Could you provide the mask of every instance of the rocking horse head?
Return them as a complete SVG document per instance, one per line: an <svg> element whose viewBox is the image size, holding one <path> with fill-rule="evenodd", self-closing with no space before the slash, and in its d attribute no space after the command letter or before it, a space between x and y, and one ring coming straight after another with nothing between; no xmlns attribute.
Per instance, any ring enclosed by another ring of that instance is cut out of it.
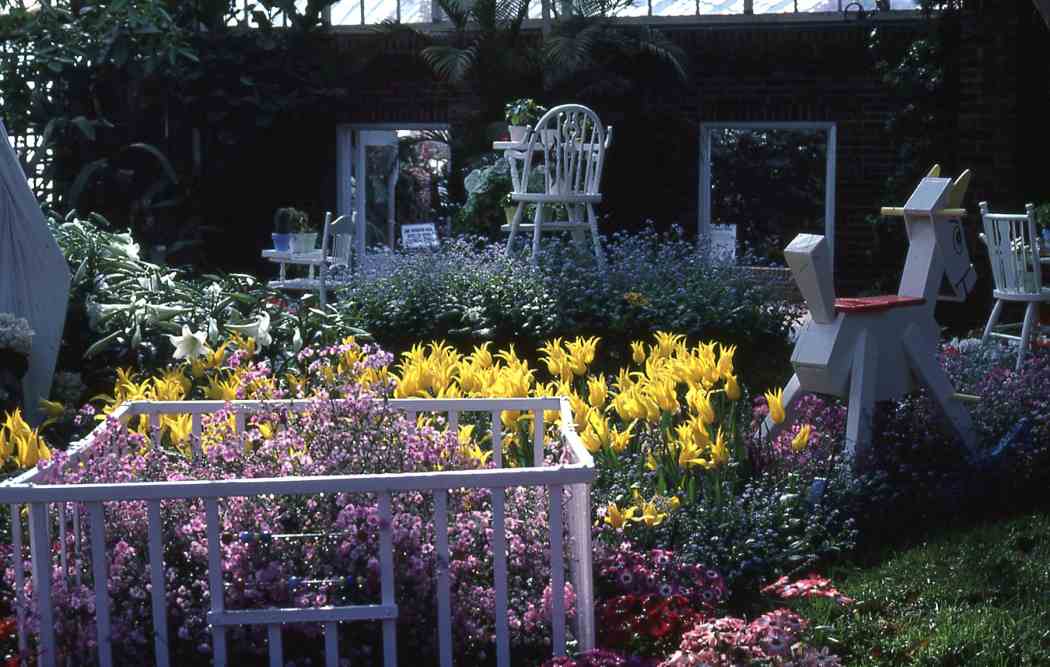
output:
<svg viewBox="0 0 1050 667"><path fill-rule="evenodd" d="M961 208L970 179L970 171L965 171L953 183L950 179L931 176L924 178L902 209L884 209L884 213L904 215L909 242L909 249L898 293L900 297L923 297L931 308L936 300L964 301L976 282L976 274L973 268L961 220L966 211Z"/></svg>

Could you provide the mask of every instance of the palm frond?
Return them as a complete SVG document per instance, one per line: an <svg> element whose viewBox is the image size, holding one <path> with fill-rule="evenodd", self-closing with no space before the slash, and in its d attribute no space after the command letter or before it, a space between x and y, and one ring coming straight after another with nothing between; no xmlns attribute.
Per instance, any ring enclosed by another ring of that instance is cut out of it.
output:
<svg viewBox="0 0 1050 667"><path fill-rule="evenodd" d="M423 59L432 70L441 78L456 83L464 81L477 64L478 49L474 44L464 48L441 44L429 46L423 49L421 53Z"/></svg>
<svg viewBox="0 0 1050 667"><path fill-rule="evenodd" d="M465 30L471 18L472 12L472 3L464 0L435 0L438 6L448 18L451 24L459 31Z"/></svg>
<svg viewBox="0 0 1050 667"><path fill-rule="evenodd" d="M601 41L604 26L597 23L591 23L585 25L582 29L574 33L565 32L553 33L545 40L543 47L545 60L553 71L558 71L570 74L588 67L592 64L596 48Z"/></svg>
<svg viewBox="0 0 1050 667"><path fill-rule="evenodd" d="M645 27L638 37L636 46L641 53L648 55L671 67L678 77L683 81L689 78L686 69L687 58L685 52L662 32Z"/></svg>

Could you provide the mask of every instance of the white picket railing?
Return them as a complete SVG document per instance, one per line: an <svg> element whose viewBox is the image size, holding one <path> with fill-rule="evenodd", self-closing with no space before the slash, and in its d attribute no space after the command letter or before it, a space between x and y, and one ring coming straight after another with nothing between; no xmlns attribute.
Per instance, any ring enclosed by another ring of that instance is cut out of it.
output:
<svg viewBox="0 0 1050 667"><path fill-rule="evenodd" d="M576 597L576 635L581 651L594 647L594 633L589 485L594 479L593 461L577 435L568 401L563 398L511 398L503 399L397 399L388 402L411 418L420 413L446 413L448 426L454 430L462 413L490 413L493 444L502 442L500 412L507 410L531 412L534 420L533 467L502 469L501 447L493 447L493 468L465 471L255 479L64 485L34 484L40 474L34 469L0 485L0 503L10 506L19 649L26 665L29 646L22 593L24 586L22 505L27 505L34 604L40 621L35 650L40 667L54 667L58 662L51 589L55 550L64 573L69 573L67 504L74 503L72 519L74 562L78 562L83 541L78 504L86 505L91 528L89 536L95 599L98 665L106 667L113 665L105 538L103 530L103 502L146 501L148 510L148 543L156 665L170 666L160 501L205 499L212 648L214 665L226 665L226 629L238 625L267 625L270 665L282 665L281 625L318 622L324 629L325 665L339 665L337 623L357 621L381 621L384 666L396 666L396 624L398 615L392 545L391 497L395 492L426 491L434 495L439 662L442 667L452 666L452 645L447 498L452 489L490 489L492 501L496 646L497 666L506 667L510 661L504 493L508 487L547 487L549 494L551 592L564 589L564 568L562 521L562 494L568 488L567 520L571 542L570 566ZM380 518L380 601L368 605L230 610L224 608L219 531L219 501L224 498L266 495L300 495L326 493L369 493L378 495ZM156 429L163 414L191 414L193 434L200 435L203 415L224 410L233 411L237 430L242 432L247 414L277 409L302 410L316 403L301 401L239 401L129 402L112 413L123 421L145 414ZM560 417L559 433L570 462L546 467L544 460L544 410L558 410ZM553 656L565 655L566 645L564 596L554 593L551 618ZM96 431L70 447L66 465L73 465L91 453ZM54 550L50 537L57 522L59 548ZM79 585L82 575L78 569L73 575Z"/></svg>

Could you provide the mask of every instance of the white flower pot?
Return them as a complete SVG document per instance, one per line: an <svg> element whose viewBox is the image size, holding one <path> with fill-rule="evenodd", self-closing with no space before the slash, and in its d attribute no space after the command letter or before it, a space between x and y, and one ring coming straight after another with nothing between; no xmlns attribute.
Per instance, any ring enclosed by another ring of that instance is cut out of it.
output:
<svg viewBox="0 0 1050 667"><path fill-rule="evenodd" d="M509 128L510 140L513 142L520 143L524 141L529 130L529 126L522 126L510 125Z"/></svg>
<svg viewBox="0 0 1050 667"><path fill-rule="evenodd" d="M296 233L291 235L290 242L291 252L297 254L308 253L315 250L318 235L315 231L311 233Z"/></svg>

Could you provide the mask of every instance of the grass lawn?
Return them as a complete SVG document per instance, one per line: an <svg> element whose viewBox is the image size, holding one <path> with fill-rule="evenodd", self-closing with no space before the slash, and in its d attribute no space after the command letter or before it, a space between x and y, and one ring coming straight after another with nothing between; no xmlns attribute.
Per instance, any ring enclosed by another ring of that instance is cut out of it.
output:
<svg viewBox="0 0 1050 667"><path fill-rule="evenodd" d="M922 544L877 553L871 564L834 567L828 574L840 590L858 601L852 607L840 608L823 599L806 601L799 611L813 622L813 633L839 649L847 665L1050 665L1050 509L1042 509L1028 515L940 531Z"/></svg>

